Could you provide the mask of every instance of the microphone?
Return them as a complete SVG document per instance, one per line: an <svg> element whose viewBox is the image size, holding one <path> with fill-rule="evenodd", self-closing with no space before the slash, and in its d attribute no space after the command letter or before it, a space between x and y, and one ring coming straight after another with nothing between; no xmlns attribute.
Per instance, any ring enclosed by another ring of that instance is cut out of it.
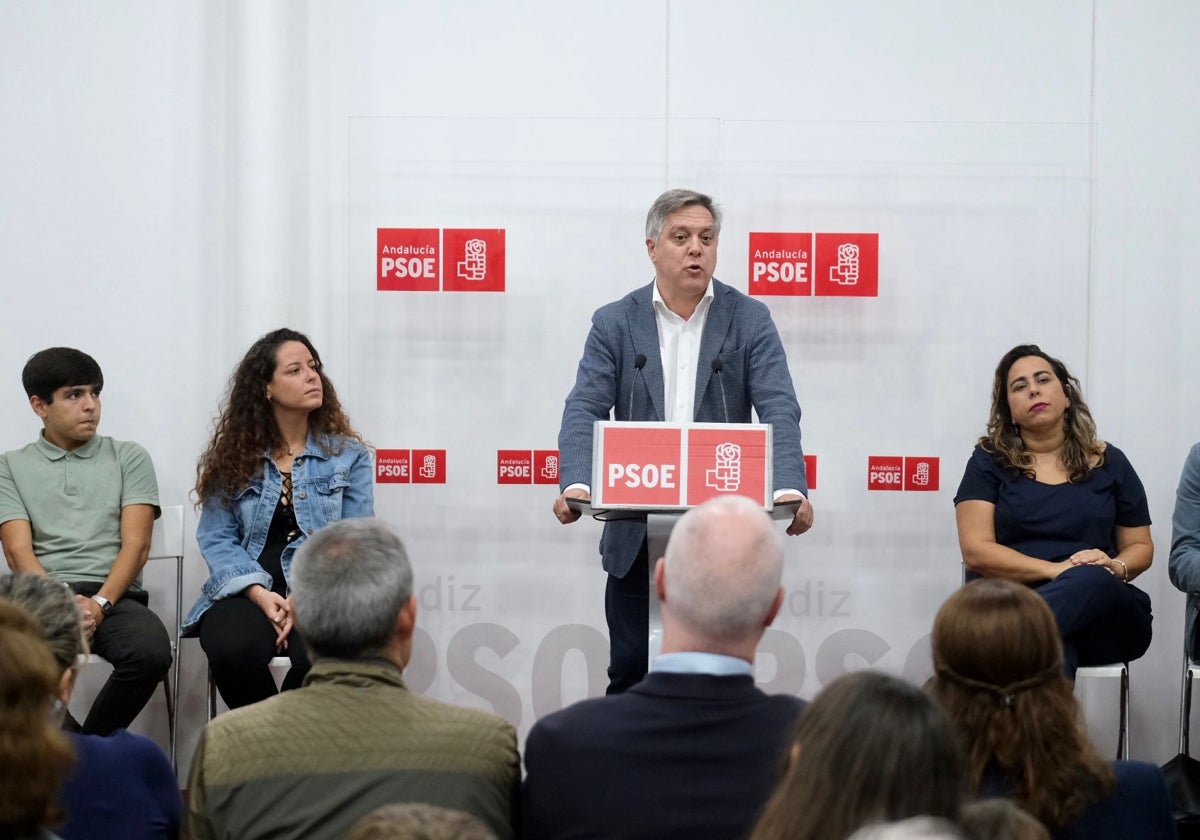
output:
<svg viewBox="0 0 1200 840"><path fill-rule="evenodd" d="M713 358L711 365L712 371L716 374L720 386L722 397L722 403L724 412L725 422L730 423L729 418L727 405L726 394L721 373L723 369L723 362L718 358Z"/></svg>
<svg viewBox="0 0 1200 840"><path fill-rule="evenodd" d="M634 417L634 389L637 379L647 362L647 357L640 353L636 355L634 362L635 375L631 383L628 416L628 421L633 421Z"/></svg>

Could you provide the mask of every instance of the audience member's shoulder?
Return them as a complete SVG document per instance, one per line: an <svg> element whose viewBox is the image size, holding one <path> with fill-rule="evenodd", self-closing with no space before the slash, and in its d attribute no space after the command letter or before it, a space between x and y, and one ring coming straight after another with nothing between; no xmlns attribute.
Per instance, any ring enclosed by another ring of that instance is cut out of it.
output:
<svg viewBox="0 0 1200 840"><path fill-rule="evenodd" d="M1152 763L1140 761L1122 760L1113 761L1113 766L1117 776L1119 786L1126 789L1147 790L1156 790L1165 787L1165 781L1161 768Z"/></svg>
<svg viewBox="0 0 1200 840"><path fill-rule="evenodd" d="M481 733L489 733L494 736L515 741L515 728L498 714L486 710L455 705L435 699L412 693L414 706L426 720L436 722L440 721L457 727L478 729Z"/></svg>
<svg viewBox="0 0 1200 840"><path fill-rule="evenodd" d="M117 767L126 772L136 768L147 774L155 774L162 770L172 773L168 759L156 742L145 736L120 729L107 736L75 734L72 738L81 764L96 766Z"/></svg>
<svg viewBox="0 0 1200 840"><path fill-rule="evenodd" d="M150 458L148 450L143 446L137 442L114 439L114 438L103 437L102 441L106 446L111 446L113 450L122 461L137 458Z"/></svg>

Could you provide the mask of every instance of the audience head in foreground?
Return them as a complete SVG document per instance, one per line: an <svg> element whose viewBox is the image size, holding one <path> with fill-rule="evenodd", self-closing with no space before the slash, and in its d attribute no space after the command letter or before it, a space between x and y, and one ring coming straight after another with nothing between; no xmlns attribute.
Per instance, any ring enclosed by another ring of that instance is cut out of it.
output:
<svg viewBox="0 0 1200 840"><path fill-rule="evenodd" d="M59 728L61 701L57 701L60 673L34 619L12 602L0 597L0 837L39 837L41 829L60 820L62 815L58 802L61 785L75 759L68 738Z"/></svg>
<svg viewBox="0 0 1200 840"><path fill-rule="evenodd" d="M870 823L900 820L921 815L957 820L966 792L964 763L957 736L949 719L923 691L900 679L877 672L863 671L843 676L824 688L796 724L790 761L753 834L754 840L828 840L843 838Z"/></svg>
<svg viewBox="0 0 1200 840"><path fill-rule="evenodd" d="M64 840L106 837L172 837L178 835L183 807L174 769L159 746L148 738L120 729L108 736L73 733L68 736L78 759L61 789L61 801L68 819L57 831ZM26 610L38 624L38 630L53 655L57 671L56 697L64 709L70 701L82 656L88 652L79 610L68 586L47 576L19 573L0 579L0 595Z"/></svg>
<svg viewBox="0 0 1200 840"><path fill-rule="evenodd" d="M1050 834L1040 822L1007 798L995 798L973 802L964 807L960 823L964 831L971 840L1050 840Z"/></svg>
<svg viewBox="0 0 1200 840"><path fill-rule="evenodd" d="M935 674L931 691L958 726L965 740L971 785L983 797L1006 796L1039 821L1056 837L1120 836L1171 837L1174 830L1161 772L1155 766L1138 762L1108 762L1100 757L1088 739L1071 684L1063 674L1063 649L1055 618L1046 602L1027 586L1004 580L988 578L972 581L950 596L935 617L932 640Z"/></svg>
<svg viewBox="0 0 1200 840"><path fill-rule="evenodd" d="M540 719L528 737L525 754L527 775L523 791L523 836L531 839L559 837L733 837L746 835L768 794L786 745L787 734L805 704L793 695L768 695L754 685L753 664L756 646L781 606L782 538L765 512L745 498L725 495L687 512L674 527L664 558L655 565L654 582L662 603L663 655L655 660L647 676L625 693L587 700Z"/></svg>
<svg viewBox="0 0 1200 840"><path fill-rule="evenodd" d="M496 835L475 817L464 812L422 804L385 805L358 820L345 840L496 840Z"/></svg>
<svg viewBox="0 0 1200 840"><path fill-rule="evenodd" d="M458 708L408 691L401 674L411 656L417 613L412 570L402 541L388 525L375 519L348 519L330 524L310 537L296 553L292 570L293 595L297 624L315 661L301 688L217 717L206 727L191 767L188 827L193 838L234 836L247 840L266 837L343 838L358 818L385 804L422 803L473 813L501 838L513 836L513 808L520 774L515 732L510 724L489 712Z"/></svg>

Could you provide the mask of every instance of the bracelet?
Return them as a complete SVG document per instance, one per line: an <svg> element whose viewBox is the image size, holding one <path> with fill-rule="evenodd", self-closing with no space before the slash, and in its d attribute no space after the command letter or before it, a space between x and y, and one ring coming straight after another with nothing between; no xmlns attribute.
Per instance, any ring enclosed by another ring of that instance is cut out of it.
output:
<svg viewBox="0 0 1200 840"><path fill-rule="evenodd" d="M1110 558L1114 561L1122 566L1123 571L1123 575L1122 580L1128 582L1129 578L1128 573L1128 568L1124 561L1122 561L1118 558Z"/></svg>

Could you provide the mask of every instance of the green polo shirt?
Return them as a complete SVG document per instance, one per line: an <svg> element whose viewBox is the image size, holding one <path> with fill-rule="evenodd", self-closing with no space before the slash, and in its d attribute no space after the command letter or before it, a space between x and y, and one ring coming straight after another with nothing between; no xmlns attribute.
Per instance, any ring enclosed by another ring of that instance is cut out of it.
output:
<svg viewBox="0 0 1200 840"><path fill-rule="evenodd" d="M50 575L60 580L104 582L121 547L120 519L123 507L142 503L154 506L156 518L160 512L156 476L149 453L140 445L98 435L73 451L63 450L39 435L36 442L0 456L0 523L20 519L31 523L34 553ZM133 586L140 588L141 574Z"/></svg>

